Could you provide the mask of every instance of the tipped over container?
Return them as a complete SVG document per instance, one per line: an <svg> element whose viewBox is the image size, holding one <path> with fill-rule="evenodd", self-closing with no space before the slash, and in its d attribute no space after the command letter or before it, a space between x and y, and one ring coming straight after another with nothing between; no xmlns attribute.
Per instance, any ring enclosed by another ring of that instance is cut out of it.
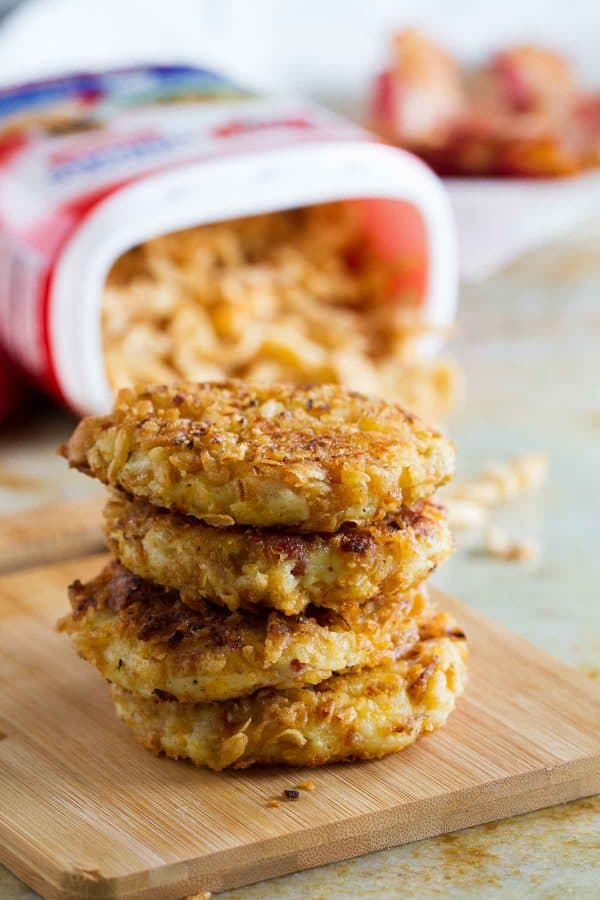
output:
<svg viewBox="0 0 600 900"><path fill-rule="evenodd" d="M0 91L0 340L7 352L29 376L79 414L100 413L109 407L114 391L107 374L102 331L102 300L108 274L116 261L130 249L162 235L212 223L340 201L352 202L370 252L386 260L412 258L410 285L426 329L418 342L424 359L435 355L455 317L457 269L454 229L445 190L434 174L412 154L380 144L368 133L343 118L304 100L254 95L209 70L180 66L155 66L77 75Z"/></svg>

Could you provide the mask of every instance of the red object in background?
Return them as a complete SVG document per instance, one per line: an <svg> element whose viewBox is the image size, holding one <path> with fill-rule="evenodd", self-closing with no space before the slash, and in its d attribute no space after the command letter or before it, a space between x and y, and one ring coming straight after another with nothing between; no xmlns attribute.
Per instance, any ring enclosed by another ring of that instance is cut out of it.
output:
<svg viewBox="0 0 600 900"><path fill-rule="evenodd" d="M378 74L374 82L371 97L371 116L372 124L380 131L391 129L395 127L394 111L395 89L393 76L391 70L386 70Z"/></svg>
<svg viewBox="0 0 600 900"><path fill-rule="evenodd" d="M16 368L0 347L0 425L20 408L24 400L26 391L24 383Z"/></svg>
<svg viewBox="0 0 600 900"><path fill-rule="evenodd" d="M367 200L361 201L359 207L370 246L380 258L393 262L400 259L401 266L390 289L391 298L401 298L410 293L417 301L425 296L427 285L427 271L428 251L426 230L422 217L417 209L409 202L383 199Z"/></svg>
<svg viewBox="0 0 600 900"><path fill-rule="evenodd" d="M600 95L587 95L578 88L567 61L557 54L539 47L519 46L498 53L478 69L466 72L444 51L414 31L404 31L394 36L394 54L391 66L375 80L371 104L372 125L386 140L410 150L423 158L440 174L453 175L536 177L553 177L571 174L600 165L600 120L595 110L600 102Z"/></svg>

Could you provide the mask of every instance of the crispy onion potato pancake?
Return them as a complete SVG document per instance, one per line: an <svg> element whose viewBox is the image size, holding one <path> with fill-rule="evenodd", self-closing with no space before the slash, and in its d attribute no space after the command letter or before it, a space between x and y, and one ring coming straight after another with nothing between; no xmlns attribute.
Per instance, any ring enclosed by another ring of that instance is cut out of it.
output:
<svg viewBox="0 0 600 900"><path fill-rule="evenodd" d="M183 600L191 606L205 607L205 598L234 610L263 604L289 615L302 613L311 604L347 613L380 593L396 595L420 584L438 564L451 554L452 540L443 508L429 501L420 501L411 509L406 508L374 525L361 527L345 525L336 533L307 534L239 526L215 528L195 519L154 507L145 501L132 500L114 491L105 509L105 531L109 548L122 564L137 575L179 592Z"/></svg>
<svg viewBox="0 0 600 900"><path fill-rule="evenodd" d="M347 760L378 758L409 746L422 734L436 730L445 723L464 687L466 676L466 645L459 631L452 635L428 638L418 643L408 657L373 669L334 676L315 687L302 687L279 691L262 690L246 698L219 703L180 703L141 696L113 685L113 697L118 715L149 750L175 758L189 759L195 764L221 770L229 766L241 768L255 764L282 764L309 766Z"/></svg>
<svg viewBox="0 0 600 900"><path fill-rule="evenodd" d="M306 684L317 684L336 672L353 667L374 666L408 652L418 639L417 617L424 615L428 603L422 592L378 598L366 604L349 624L332 610L312 608L308 615L288 617L274 611L262 611L260 615L245 611L233 612L206 602L193 610L182 602L177 592L168 591L136 576L113 561L94 579L86 584L75 582L69 590L73 613L62 620L58 627L69 634L78 653L97 668L106 679L126 689L145 695L192 702L219 701L239 697L266 686L285 688Z"/></svg>
<svg viewBox="0 0 600 900"><path fill-rule="evenodd" d="M121 390L109 415L84 418L63 450L71 465L135 497L199 518L214 526L292 527L302 531L335 531L346 521L362 524L384 519L387 515L430 495L453 475L454 451L450 442L398 406L333 387L254 386L235 380L214 383L188 384Z"/></svg>

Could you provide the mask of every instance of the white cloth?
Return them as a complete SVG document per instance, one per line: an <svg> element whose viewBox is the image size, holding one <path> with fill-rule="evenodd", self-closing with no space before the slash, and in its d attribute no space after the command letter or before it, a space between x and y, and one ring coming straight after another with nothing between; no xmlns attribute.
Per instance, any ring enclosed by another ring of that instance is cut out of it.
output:
<svg viewBox="0 0 600 900"><path fill-rule="evenodd" d="M447 181L458 231L460 276L465 282L475 282L484 279L525 252L557 239L586 222L600 216L600 171L572 178L544 181L485 179L455 179Z"/></svg>

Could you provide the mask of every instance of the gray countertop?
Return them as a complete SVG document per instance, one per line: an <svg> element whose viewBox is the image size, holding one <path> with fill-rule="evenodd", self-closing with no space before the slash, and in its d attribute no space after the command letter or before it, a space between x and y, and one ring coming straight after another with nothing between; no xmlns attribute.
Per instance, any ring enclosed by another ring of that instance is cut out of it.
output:
<svg viewBox="0 0 600 900"><path fill-rule="evenodd" d="M485 554L481 532L459 537L459 550L436 575L436 583L597 680L600 676L600 557L598 541L600 498L598 451L600 444L600 228L583 229L573 240L535 253L487 283L463 290L454 350L466 373L466 399L449 425L459 452L459 478L473 475L489 460L503 460L522 451L539 450L550 456L550 473L542 492L515 501L491 516L514 537L536 537L544 550L538 559L521 564L495 560ZM278 897L335 900L348 897L473 897L598 898L600 862L600 798L594 798L426 841L229 892L222 897L261 900ZM79 496L93 489L89 481L69 472L50 451L73 425L69 417L47 410L34 422L0 438L0 511L5 512L59 496ZM0 867L0 897L13 900L35 896Z"/></svg>

